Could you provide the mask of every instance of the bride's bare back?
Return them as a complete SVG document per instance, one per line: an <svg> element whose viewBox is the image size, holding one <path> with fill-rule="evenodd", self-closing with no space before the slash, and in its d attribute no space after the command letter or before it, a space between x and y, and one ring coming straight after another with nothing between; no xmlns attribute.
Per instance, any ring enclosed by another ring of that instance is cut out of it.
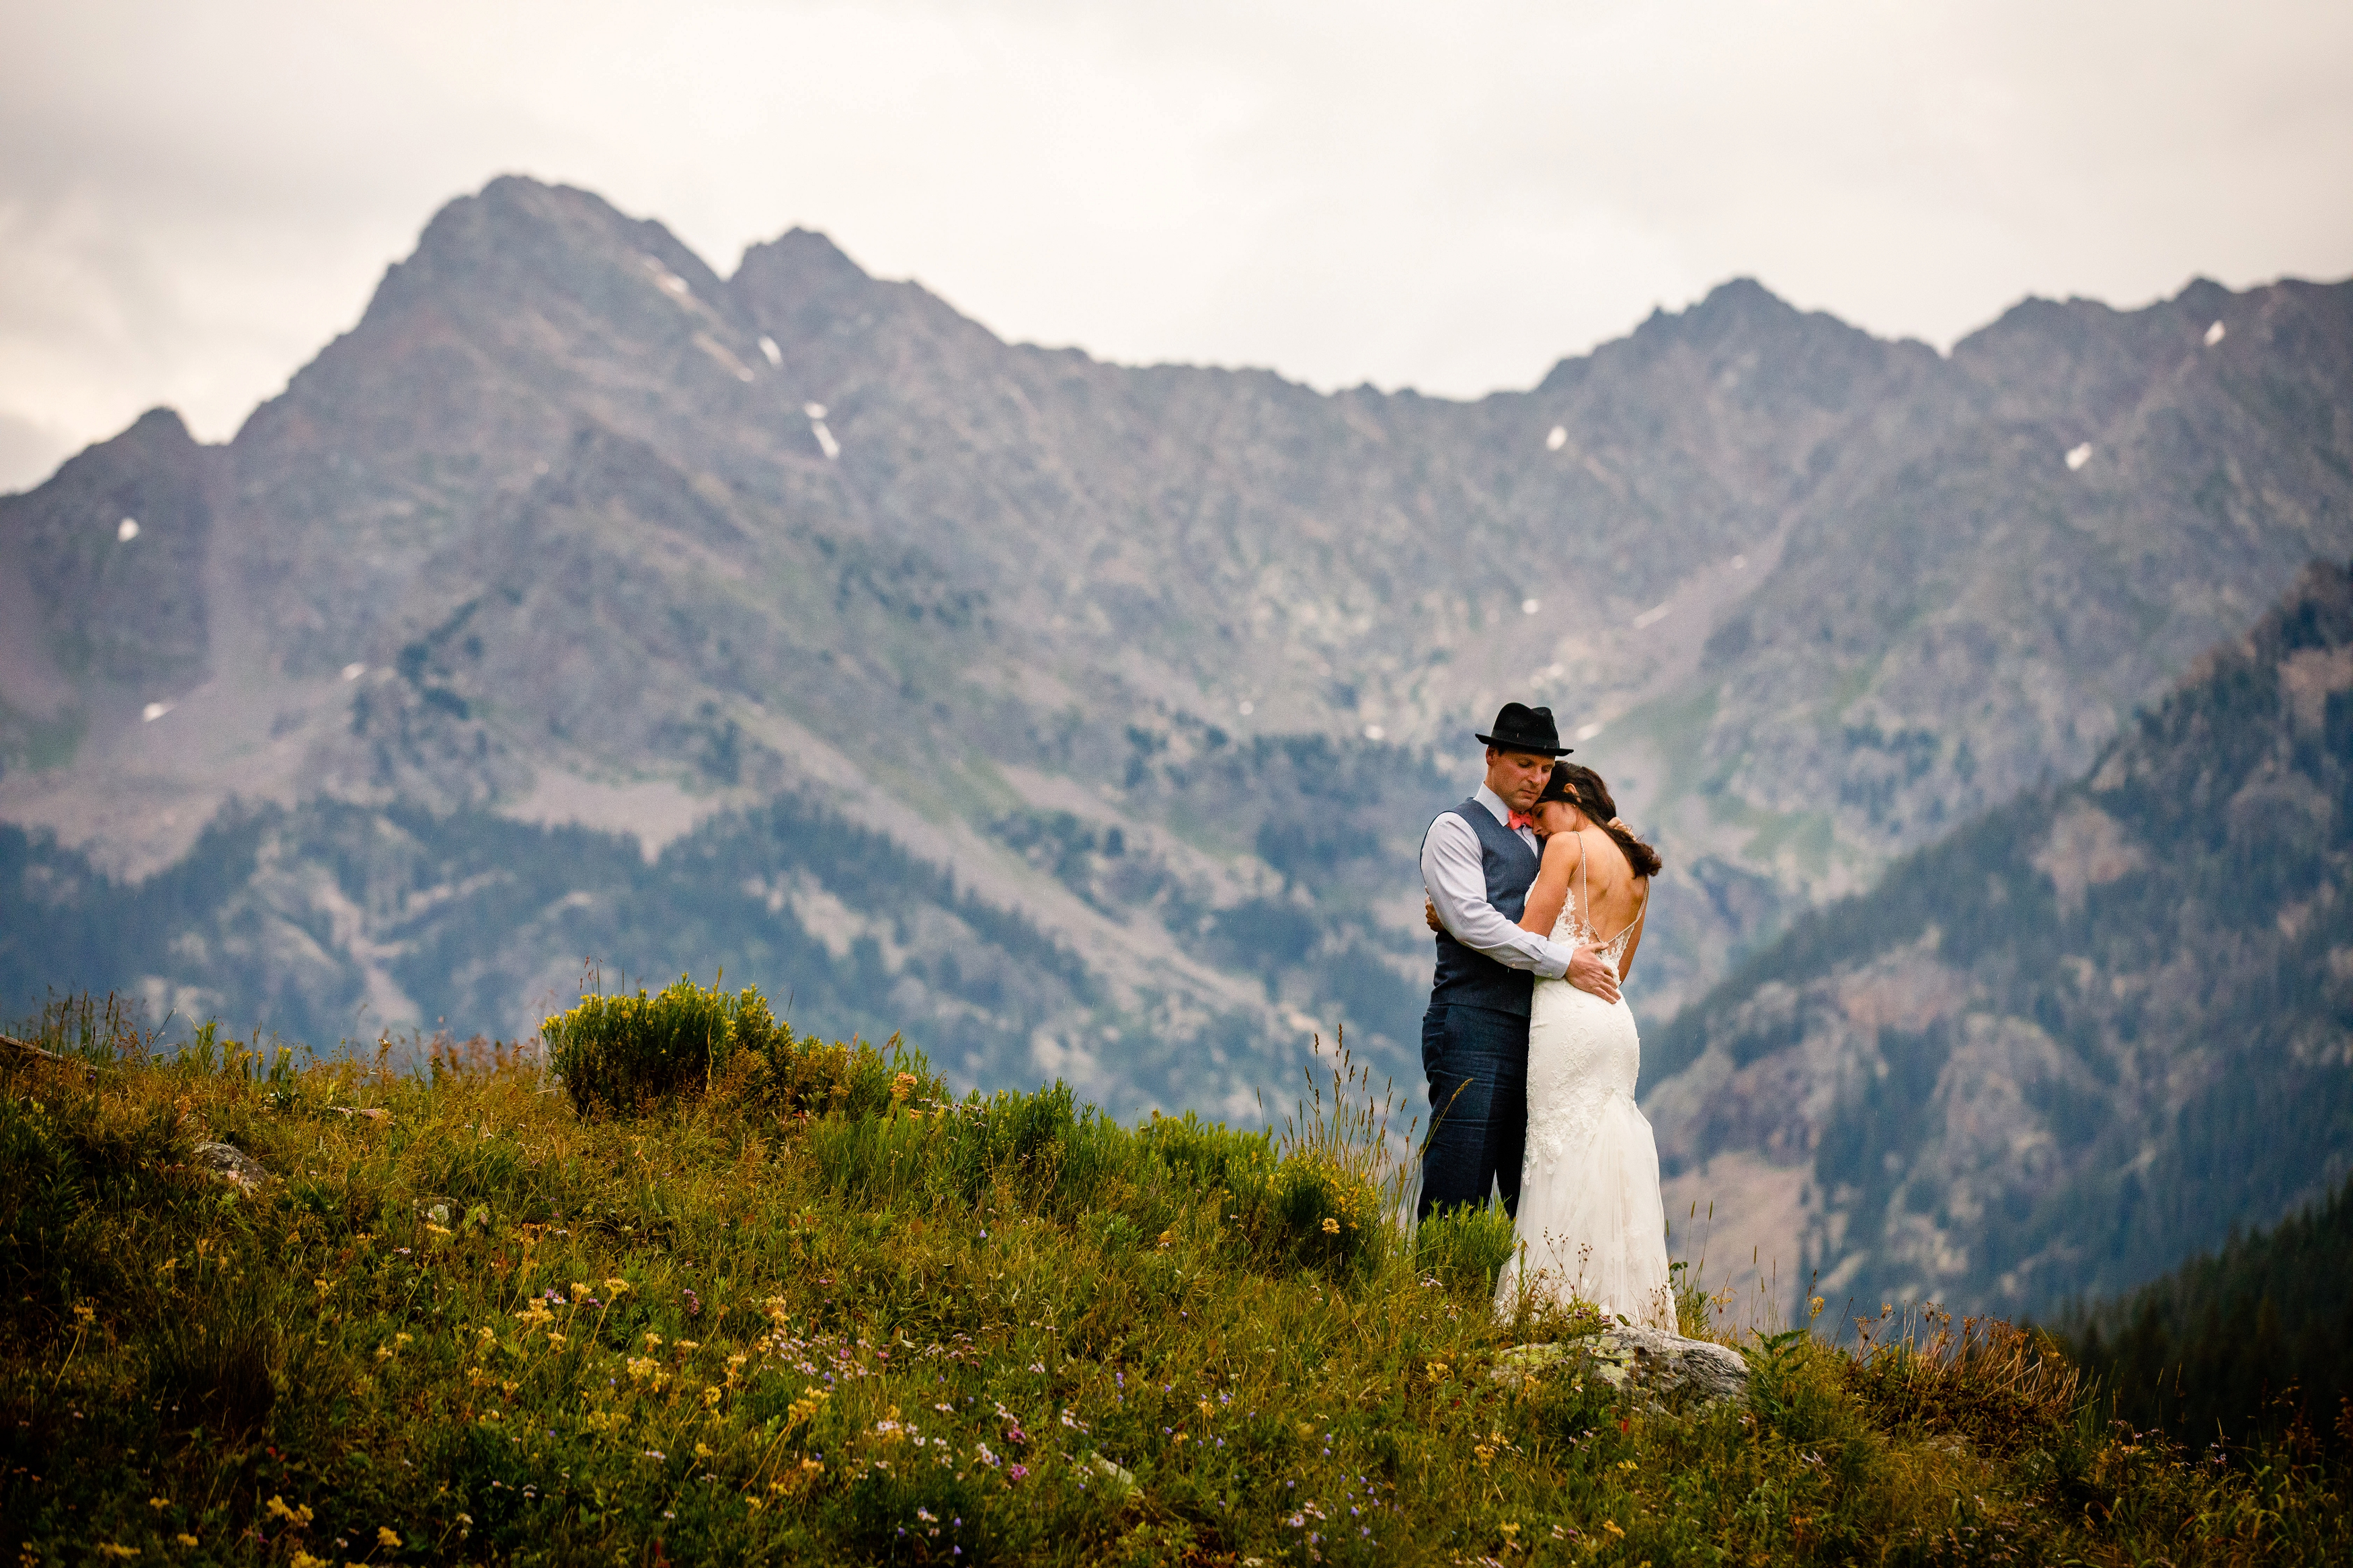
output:
<svg viewBox="0 0 2353 1568"><path fill-rule="evenodd" d="M1536 812L1538 831L1547 833L1538 875L1531 887L1520 924L1523 929L1552 936L1575 883L1580 891L1590 936L1599 944L1612 944L1620 934L1630 931L1619 964L1620 981L1630 974L1641 937L1639 923L1646 909L1649 879L1636 876L1627 857L1609 834L1564 801L1541 802Z"/></svg>

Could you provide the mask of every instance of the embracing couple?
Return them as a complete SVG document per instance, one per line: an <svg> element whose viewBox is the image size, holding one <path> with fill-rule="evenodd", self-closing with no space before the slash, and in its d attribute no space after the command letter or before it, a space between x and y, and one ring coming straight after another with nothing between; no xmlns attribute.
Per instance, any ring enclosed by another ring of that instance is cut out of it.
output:
<svg viewBox="0 0 2353 1568"><path fill-rule="evenodd" d="M1497 1304L1507 1310L1523 1289L1589 1303L1612 1315L1671 1332L1675 1329L1654 1138L1633 1100L1640 1060L1639 1032L1619 989L1631 967L1660 857L1622 826L1604 781L1589 768L1567 763L1550 710L1508 703L1485 734L1486 779L1472 797L1435 819L1423 842L1421 864L1438 961L1421 1043L1434 1119L1424 1153L1419 1217L1486 1200L1493 1185L1514 1221L1518 1244L1497 1285Z"/></svg>

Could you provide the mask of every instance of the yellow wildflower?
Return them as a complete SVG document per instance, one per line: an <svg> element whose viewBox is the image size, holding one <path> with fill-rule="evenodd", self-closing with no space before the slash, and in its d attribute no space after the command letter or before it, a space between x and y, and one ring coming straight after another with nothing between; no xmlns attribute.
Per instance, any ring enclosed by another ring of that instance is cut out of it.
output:
<svg viewBox="0 0 2353 1568"><path fill-rule="evenodd" d="M194 1548L199 1545L199 1539L194 1535L184 1531L176 1534L174 1538L176 1543L184 1548Z"/></svg>
<svg viewBox="0 0 2353 1568"><path fill-rule="evenodd" d="M550 1348L560 1350L565 1346L568 1342L566 1336L551 1329L546 1335Z"/></svg>
<svg viewBox="0 0 2353 1568"><path fill-rule="evenodd" d="M664 1342L659 1333L649 1331L644 1336L648 1350L651 1351L659 1348Z"/></svg>
<svg viewBox="0 0 2353 1568"><path fill-rule="evenodd" d="M148 1503L151 1508L160 1510L169 1506L169 1500L163 1497L157 1496L149 1498Z"/></svg>
<svg viewBox="0 0 2353 1568"><path fill-rule="evenodd" d="M607 1279L603 1282L606 1289L614 1295L617 1296L629 1290L631 1287L626 1279Z"/></svg>
<svg viewBox="0 0 2353 1568"><path fill-rule="evenodd" d="M682 1339L675 1342L675 1347L678 1351L691 1352L700 1348L700 1342Z"/></svg>
<svg viewBox="0 0 2353 1568"><path fill-rule="evenodd" d="M1327 1216L1323 1220L1321 1227L1324 1233L1329 1235L1339 1235L1342 1226L1336 1217Z"/></svg>
<svg viewBox="0 0 2353 1568"><path fill-rule="evenodd" d="M1622 1539L1626 1532L1613 1521L1605 1519L1602 1522L1602 1529L1612 1536Z"/></svg>
<svg viewBox="0 0 2353 1568"><path fill-rule="evenodd" d="M377 1539L380 1545L386 1548L396 1549L402 1545L401 1537L389 1527L380 1526L377 1532Z"/></svg>
<svg viewBox="0 0 2353 1568"><path fill-rule="evenodd" d="M592 1294L592 1287L587 1282L574 1282L569 1289L575 1300L585 1299Z"/></svg>

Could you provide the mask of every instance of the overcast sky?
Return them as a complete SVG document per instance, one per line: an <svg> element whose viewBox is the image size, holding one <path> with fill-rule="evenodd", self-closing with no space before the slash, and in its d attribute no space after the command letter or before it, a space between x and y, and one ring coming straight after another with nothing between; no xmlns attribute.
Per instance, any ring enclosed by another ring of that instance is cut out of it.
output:
<svg viewBox="0 0 2353 1568"><path fill-rule="evenodd" d="M797 224L824 230L872 272L918 279L1001 334L1120 359L1265 365L1325 388L1364 382L1458 395L1530 384L1551 364L1738 274L1877 331L1946 344L2029 292L2143 304L2202 274L2233 285L2353 271L2353 6L2315 0L2072 5L2063 0L1555 0L1544 5L1291 0L1221 5L887 0L823 4L174 3L0 4L0 489L19 487L159 402L220 440L359 311L437 206L506 171L581 184L668 225L724 273L747 244Z"/></svg>

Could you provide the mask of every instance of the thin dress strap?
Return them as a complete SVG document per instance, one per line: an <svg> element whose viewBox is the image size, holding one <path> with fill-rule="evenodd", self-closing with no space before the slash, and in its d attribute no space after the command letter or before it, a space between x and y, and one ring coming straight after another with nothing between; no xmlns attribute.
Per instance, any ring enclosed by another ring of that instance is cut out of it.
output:
<svg viewBox="0 0 2353 1568"><path fill-rule="evenodd" d="M1583 908L1577 917L1577 926L1588 942L1596 940L1597 934L1592 920L1587 868L1589 862L1589 848L1585 843L1583 830L1578 830L1579 850L1579 862L1577 872Z"/></svg>

